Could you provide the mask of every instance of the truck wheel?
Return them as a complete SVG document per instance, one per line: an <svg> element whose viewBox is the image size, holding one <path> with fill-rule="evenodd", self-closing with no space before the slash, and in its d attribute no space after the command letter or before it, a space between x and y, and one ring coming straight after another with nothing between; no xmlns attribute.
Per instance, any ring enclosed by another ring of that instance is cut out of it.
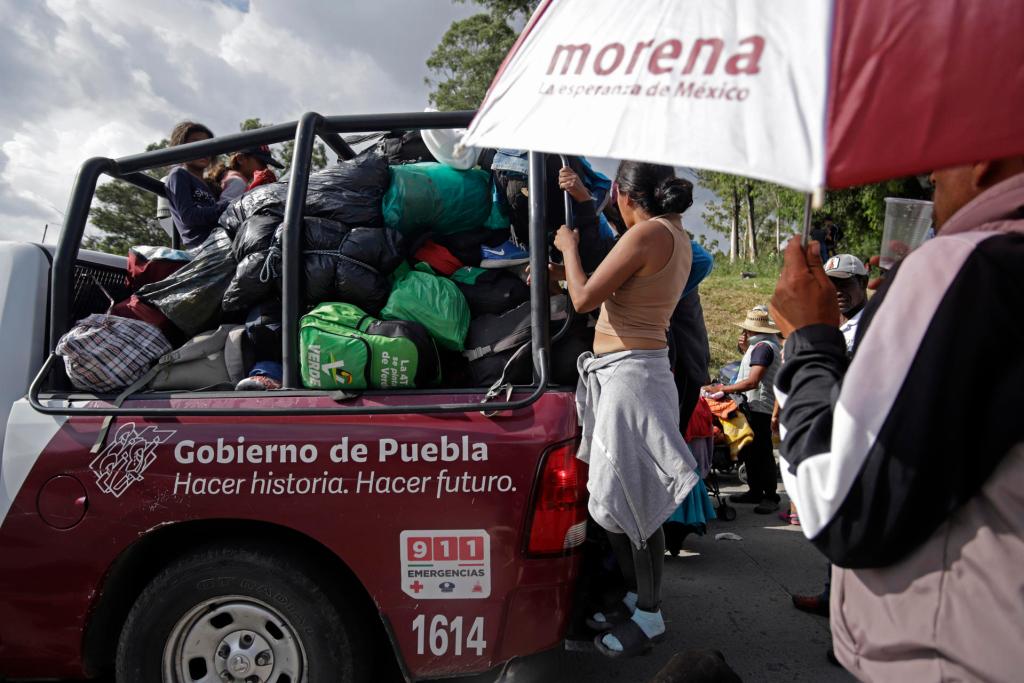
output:
<svg viewBox="0 0 1024 683"><path fill-rule="evenodd" d="M120 635L116 659L116 680L120 683L353 683L364 680L365 663L356 662L357 653L365 651L350 617L335 607L335 603L302 566L249 548L223 547L197 552L170 565L146 587L133 606Z"/></svg>

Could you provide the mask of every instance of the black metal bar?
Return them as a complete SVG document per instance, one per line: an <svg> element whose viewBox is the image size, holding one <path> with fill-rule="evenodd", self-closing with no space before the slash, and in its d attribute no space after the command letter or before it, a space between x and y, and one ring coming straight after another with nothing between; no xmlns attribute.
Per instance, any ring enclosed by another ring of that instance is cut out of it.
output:
<svg viewBox="0 0 1024 683"><path fill-rule="evenodd" d="M280 416L396 414L421 413L425 414L474 412L484 410L490 413L523 409L538 401L545 392L548 379L546 364L541 370L539 381L530 394L524 398L512 401L481 403L477 401L467 403L398 405L392 406L333 406L326 408L199 408L167 407L163 408L112 407L95 407L95 400L82 401L90 407L78 407L70 405L62 397L58 406L44 405L40 399L41 387L59 357L51 353L30 386L28 398L30 405L38 412L49 415L82 416L164 417L171 419L182 416L246 416L257 415ZM200 393L196 400L208 402ZM273 393L265 397L274 397Z"/></svg>
<svg viewBox="0 0 1024 683"><path fill-rule="evenodd" d="M567 190L563 192L564 205L565 225L572 227L574 222L573 219L573 209L571 196ZM569 160L567 155L559 155L563 167L569 167Z"/></svg>
<svg viewBox="0 0 1024 683"><path fill-rule="evenodd" d="M553 344L563 338L568 332L574 321L576 313L573 305L570 300L567 309L567 317L559 330L550 339L550 344ZM572 227L574 224L572 200L568 192L564 190L563 195L565 219L565 225ZM559 155L563 167L569 167L569 161L567 155Z"/></svg>
<svg viewBox="0 0 1024 683"><path fill-rule="evenodd" d="M301 375L299 365L299 348L298 333L301 291L300 273L301 239L309 174L311 169L313 147L318 127L324 117L314 112L307 112L301 117L297 126L283 227L282 252L282 354L284 388L301 388Z"/></svg>
<svg viewBox="0 0 1024 683"><path fill-rule="evenodd" d="M122 174L177 164L204 156L210 156L237 151L242 148L263 144L275 144L293 139L296 133L298 122L290 122L253 130L119 158L115 161ZM470 111L451 112L419 112L376 115L359 115L324 117L319 131L322 138L334 149L327 137L327 133L348 133L424 129L467 128L476 112Z"/></svg>
<svg viewBox="0 0 1024 683"><path fill-rule="evenodd" d="M547 270L548 262L548 245L545 222L545 205L546 170L545 155L531 150L529 154L529 176L528 180L529 198L530 268L534 275L531 279L530 293L531 297L531 335L535 377L540 381L545 380L548 374L547 357L550 310Z"/></svg>
<svg viewBox="0 0 1024 683"><path fill-rule="evenodd" d="M73 273L96 185L101 174L118 175L117 163L108 158L94 157L83 163L76 178L64 217L64 221L54 256L51 273L50 342L50 352L54 350L58 341L69 328L73 296Z"/></svg>
<svg viewBox="0 0 1024 683"><path fill-rule="evenodd" d="M340 133L351 133L385 131L427 129L464 128L468 127L475 113L474 111L458 111L454 112L420 112L374 115L331 116L325 117L320 131Z"/></svg>
<svg viewBox="0 0 1024 683"><path fill-rule="evenodd" d="M178 164L206 156L212 156L234 152L245 148L263 144L274 144L294 139L297 122L290 122L200 141L124 157L115 160L122 174Z"/></svg>
<svg viewBox="0 0 1024 683"><path fill-rule="evenodd" d="M812 204L813 194L808 192L805 196L802 227L801 245L805 247L810 243L810 234L812 226Z"/></svg>
<svg viewBox="0 0 1024 683"><path fill-rule="evenodd" d="M338 156L341 160L349 160L358 156L351 146L337 133L321 133L320 137Z"/></svg>
<svg viewBox="0 0 1024 683"><path fill-rule="evenodd" d="M286 291L283 302L285 345L285 386L298 386L297 335L299 296L298 266L301 230L313 143L317 133L327 140L330 133L467 127L475 112L418 113L324 118L312 112L299 121L117 159L93 158L83 163L72 192L54 261L51 284L50 341L51 354L30 386L29 403L40 413L59 415L172 417L189 415L238 416L258 414L277 415L318 415L436 413L472 412L484 408L490 413L522 409L539 400L546 389L549 376L548 334L549 312L547 278L535 278L531 287L531 316L532 346L537 384L530 396L514 401L428 405L368 406L343 406L302 409L265 409L72 407L62 398L60 406L43 405L38 398L59 358L51 353L57 341L68 329L72 299L72 275L99 175L105 174L137 184L149 182L132 175L139 171L180 163L206 155L216 155L259 144L273 144L296 138L293 176L286 205L286 224L296 226L285 230L283 287ZM539 164L540 173L531 177L531 241L540 246L531 257L531 265L539 272L545 272L548 253L543 224L544 182L543 156L531 153L531 166Z"/></svg>
<svg viewBox="0 0 1024 683"><path fill-rule="evenodd" d="M175 249L180 250L182 247L181 237L178 231L176 226L172 226L172 248Z"/></svg>
<svg viewBox="0 0 1024 683"><path fill-rule="evenodd" d="M120 180L157 195L166 197L166 185L160 180L152 177L143 173L127 173L116 177Z"/></svg>

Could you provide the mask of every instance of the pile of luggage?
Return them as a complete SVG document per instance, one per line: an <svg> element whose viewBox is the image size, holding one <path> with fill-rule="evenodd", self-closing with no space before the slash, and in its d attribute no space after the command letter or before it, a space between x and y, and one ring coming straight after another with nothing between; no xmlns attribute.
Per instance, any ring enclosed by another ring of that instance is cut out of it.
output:
<svg viewBox="0 0 1024 683"><path fill-rule="evenodd" d="M459 158L438 151L435 138L446 131L384 135L377 144L358 156L310 175L301 236L301 298L305 313L299 323L301 377L306 388L347 390L491 386L499 377L514 384L532 381L530 354L515 352L530 342L530 302L526 279L527 203L525 153L501 150ZM193 252L137 246L128 253L128 285L132 294L106 312L82 319L57 344L70 380L79 390L129 393L141 390L266 389L280 386L282 371L281 340L282 243L287 181L257 187L229 206L208 238ZM590 346L593 331L582 317L552 351L555 382L575 383L575 357ZM559 329L570 313L566 296L555 293L551 300L552 331ZM557 212L548 220L550 233L562 223L560 195L551 194Z"/></svg>

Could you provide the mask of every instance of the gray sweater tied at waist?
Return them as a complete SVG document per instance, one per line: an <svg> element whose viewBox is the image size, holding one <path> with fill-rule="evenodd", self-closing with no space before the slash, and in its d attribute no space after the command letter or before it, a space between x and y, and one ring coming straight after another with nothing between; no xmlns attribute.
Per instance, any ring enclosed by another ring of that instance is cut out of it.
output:
<svg viewBox="0 0 1024 683"><path fill-rule="evenodd" d="M582 441L578 457L589 464L589 511L594 520L607 531L626 534L635 546L641 548L699 481L696 462L684 441L679 426L678 398L666 349L624 351L598 357L589 352L580 356L578 363L580 378L576 395L577 409L583 432Z"/></svg>

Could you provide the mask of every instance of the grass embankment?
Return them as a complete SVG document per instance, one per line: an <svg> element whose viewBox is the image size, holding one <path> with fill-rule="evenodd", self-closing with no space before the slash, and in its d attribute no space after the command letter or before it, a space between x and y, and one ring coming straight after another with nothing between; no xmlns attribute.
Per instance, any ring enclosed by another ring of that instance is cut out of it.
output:
<svg viewBox="0 0 1024 683"><path fill-rule="evenodd" d="M699 287L709 339L711 356L710 376L715 377L721 365L740 358L736 345L740 330L731 323L743 321L747 311L759 304L768 305L778 277L779 266L776 261L767 259L757 264L744 263L730 264L726 261L716 259L715 270ZM742 278L743 271L757 275L752 278Z"/></svg>

